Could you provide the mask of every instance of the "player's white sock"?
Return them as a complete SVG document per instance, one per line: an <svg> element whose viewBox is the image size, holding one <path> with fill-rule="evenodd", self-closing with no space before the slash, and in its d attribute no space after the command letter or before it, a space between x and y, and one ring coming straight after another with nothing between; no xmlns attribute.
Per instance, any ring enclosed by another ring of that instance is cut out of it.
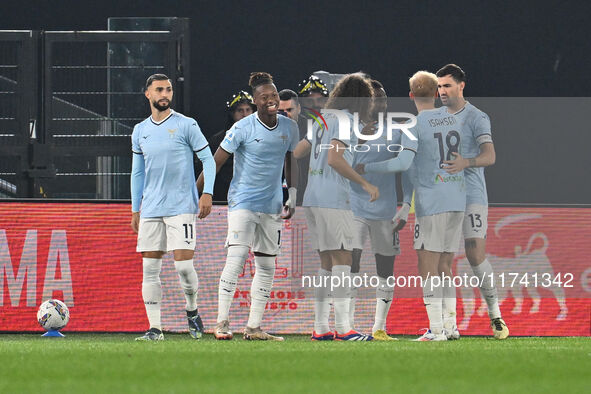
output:
<svg viewBox="0 0 591 394"><path fill-rule="evenodd" d="M233 245L228 247L226 263L219 281L218 300L218 312L217 323L229 319L229 312L236 288L238 277L242 271L246 260L248 256L249 247L241 245Z"/></svg>
<svg viewBox="0 0 591 394"><path fill-rule="evenodd" d="M379 281L378 286L376 289L376 305L374 325L372 329L372 334L378 330L385 330L387 316L393 299L394 288L387 285L387 279L385 278L379 277Z"/></svg>
<svg viewBox="0 0 591 394"><path fill-rule="evenodd" d="M446 329L452 329L456 324L456 290L452 283L446 281L442 289L443 301L442 299L443 319L443 324Z"/></svg>
<svg viewBox="0 0 591 394"><path fill-rule="evenodd" d="M360 277L360 273L351 273L351 277L352 283L350 294L349 313L349 323L352 328L354 328L356 303L358 293L358 289L359 288L354 285L355 281L354 282L355 277Z"/></svg>
<svg viewBox="0 0 591 394"><path fill-rule="evenodd" d="M149 323L151 328L162 329L161 324L161 310L162 292L160 278L160 274L162 259L150 258L143 258L143 270L142 295Z"/></svg>
<svg viewBox="0 0 591 394"><path fill-rule="evenodd" d="M473 273L480 279L485 278L480 285L480 290L482 295L487 303L489 316L492 319L501 317L501 313L499 307L497 291L495 283L495 278L492 267L489 261L486 258L482 263L477 266L472 266ZM491 274L492 276L492 283L491 280Z"/></svg>
<svg viewBox="0 0 591 394"><path fill-rule="evenodd" d="M351 327L349 323L349 308L351 285L350 278L351 280L351 267L344 265L336 265L332 267L332 276L337 278L333 283L339 285L332 288L334 306L335 322L335 330L340 334L344 334L350 331Z"/></svg>
<svg viewBox="0 0 591 394"><path fill-rule="evenodd" d="M252 282L250 294L251 302L250 312L247 326L251 328L256 328L260 327L264 311L271 292L275 270L275 256L255 256L255 261L256 271Z"/></svg>
<svg viewBox="0 0 591 394"><path fill-rule="evenodd" d="M330 287L330 278L332 272L319 267L318 274L318 283L323 285L322 286L314 288L315 302L315 313L314 330L318 335L324 334L330 331L329 323L330 305L329 301ZM325 282L327 286L324 286Z"/></svg>
<svg viewBox="0 0 591 394"><path fill-rule="evenodd" d="M430 329L433 334L441 334L443 330L442 307L442 290L441 286L433 286L431 277L429 281L423 281L423 298L430 324Z"/></svg>
<svg viewBox="0 0 591 394"><path fill-rule="evenodd" d="M186 311L195 311L197 308L198 279L198 277L193 265L193 260L174 261L174 264L179 277L180 283L186 298Z"/></svg>

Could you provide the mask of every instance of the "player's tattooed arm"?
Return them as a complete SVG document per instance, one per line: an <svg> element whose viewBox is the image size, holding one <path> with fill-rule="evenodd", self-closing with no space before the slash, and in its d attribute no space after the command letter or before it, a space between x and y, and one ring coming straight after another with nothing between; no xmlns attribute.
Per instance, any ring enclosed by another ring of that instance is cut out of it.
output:
<svg viewBox="0 0 591 394"><path fill-rule="evenodd" d="M481 145L480 155L473 158L463 158L458 152L451 152L455 159L444 161L446 171L451 174L458 173L466 168L483 167L489 166L494 164L496 160L494 145L491 143L486 143Z"/></svg>

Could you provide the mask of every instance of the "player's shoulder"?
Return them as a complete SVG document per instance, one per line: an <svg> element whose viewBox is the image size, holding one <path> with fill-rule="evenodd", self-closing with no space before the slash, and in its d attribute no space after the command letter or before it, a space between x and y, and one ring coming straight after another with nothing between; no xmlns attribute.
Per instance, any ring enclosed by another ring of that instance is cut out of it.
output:
<svg viewBox="0 0 591 394"><path fill-rule="evenodd" d="M142 121L134 125L133 133L138 133L142 131L144 129L151 124L150 117L147 117Z"/></svg>
<svg viewBox="0 0 591 394"><path fill-rule="evenodd" d="M443 107L438 107L440 108L426 109L425 109L419 112L417 116L417 119L421 120L425 120L430 119L434 117L440 116L442 113L442 108L445 108Z"/></svg>
<svg viewBox="0 0 591 394"><path fill-rule="evenodd" d="M171 114L171 118L180 124L188 126L198 126L197 121L193 118L185 115L179 112L173 111Z"/></svg>
<svg viewBox="0 0 591 394"><path fill-rule="evenodd" d="M480 118L483 118L489 120L489 116L483 111L469 102L467 102L465 106L465 110L467 111L466 116L467 118L471 118L476 120Z"/></svg>
<svg viewBox="0 0 591 394"><path fill-rule="evenodd" d="M233 124L232 128L236 130L240 130L244 131L251 130L256 124L256 117L255 113L253 113L239 120Z"/></svg>
<svg viewBox="0 0 591 394"><path fill-rule="evenodd" d="M444 112L445 110L443 106L438 108L430 109L426 109L419 112L417 116L417 127L422 128L426 127L427 125L431 125L433 119L442 118L440 117L448 116Z"/></svg>
<svg viewBox="0 0 591 394"><path fill-rule="evenodd" d="M295 121L288 117L280 114L277 117L279 124L280 127L286 127L292 129L297 129L298 127L297 123Z"/></svg>
<svg viewBox="0 0 591 394"><path fill-rule="evenodd" d="M233 139L233 137L237 135L241 135L241 138L246 138L254 132L256 128L256 118L253 113L241 119L234 123L225 136L231 135Z"/></svg>

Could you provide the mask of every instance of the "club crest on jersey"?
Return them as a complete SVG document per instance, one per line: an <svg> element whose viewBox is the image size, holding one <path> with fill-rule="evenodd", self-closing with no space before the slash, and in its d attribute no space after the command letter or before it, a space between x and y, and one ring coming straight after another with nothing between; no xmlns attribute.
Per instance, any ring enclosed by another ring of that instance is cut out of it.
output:
<svg viewBox="0 0 591 394"><path fill-rule="evenodd" d="M282 140L283 144L286 144L288 139L288 136L286 135L281 135L280 137Z"/></svg>
<svg viewBox="0 0 591 394"><path fill-rule="evenodd" d="M174 135L176 131L176 129L168 129L169 134L170 138L174 138Z"/></svg>

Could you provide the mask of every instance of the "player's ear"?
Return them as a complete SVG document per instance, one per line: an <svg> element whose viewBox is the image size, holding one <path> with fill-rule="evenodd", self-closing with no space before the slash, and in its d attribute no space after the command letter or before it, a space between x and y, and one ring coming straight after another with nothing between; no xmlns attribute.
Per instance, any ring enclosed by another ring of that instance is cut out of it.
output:
<svg viewBox="0 0 591 394"><path fill-rule="evenodd" d="M149 99L149 88L146 88L144 92L146 98Z"/></svg>
<svg viewBox="0 0 591 394"><path fill-rule="evenodd" d="M409 94L408 94L410 99L413 101L414 101L414 97L415 98L413 93L410 91L409 90Z"/></svg>

